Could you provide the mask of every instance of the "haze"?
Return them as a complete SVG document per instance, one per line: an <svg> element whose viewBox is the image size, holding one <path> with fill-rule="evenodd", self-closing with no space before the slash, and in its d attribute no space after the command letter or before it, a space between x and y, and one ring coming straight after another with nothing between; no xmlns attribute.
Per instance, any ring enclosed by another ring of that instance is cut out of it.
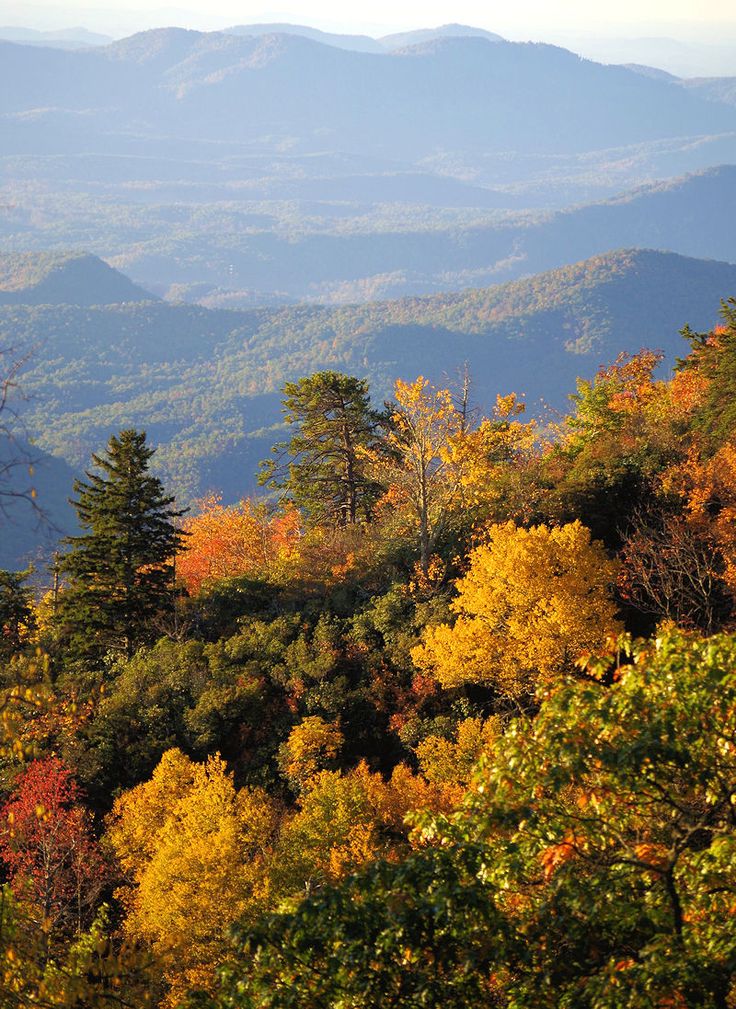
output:
<svg viewBox="0 0 736 1009"><path fill-rule="evenodd" d="M60 0L49 0L44 4L0 3L0 23L23 25L40 29L65 28L77 23L113 34L170 23L200 29L212 29L236 23L265 22L292 22L309 24L330 31L378 34L450 22L465 22L520 38L544 32L596 31L606 34L665 34L690 40L692 31L719 41L725 28L736 33L736 20L732 0L681 0L640 2L624 0L616 4L592 5L584 0L562 0L553 4L542 0L521 0L510 13L507 6L472 0L451 4L443 0L430 0L426 3L397 5L386 0L347 6L334 0L315 0L309 3L294 2L282 9L267 9L257 3L241 3L224 0L207 5L207 10L186 3L175 8L146 8L134 0L92 0L79 6Z"/></svg>

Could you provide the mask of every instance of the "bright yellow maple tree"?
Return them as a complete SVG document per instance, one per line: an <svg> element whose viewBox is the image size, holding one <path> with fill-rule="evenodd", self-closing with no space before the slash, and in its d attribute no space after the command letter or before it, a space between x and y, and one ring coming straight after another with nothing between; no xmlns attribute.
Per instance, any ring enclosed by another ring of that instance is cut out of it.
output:
<svg viewBox="0 0 736 1009"><path fill-rule="evenodd" d="M510 522L490 527L487 542L471 552L469 571L456 584L458 594L451 605L458 617L453 625L442 624L427 630L424 643L411 652L418 669L432 673L443 686L452 687L471 682L487 684L514 698L523 696L571 671L580 653L601 648L609 634L618 634L621 630L611 592L617 568L600 543L591 540L589 529L577 521L558 527L539 526L523 529Z"/></svg>

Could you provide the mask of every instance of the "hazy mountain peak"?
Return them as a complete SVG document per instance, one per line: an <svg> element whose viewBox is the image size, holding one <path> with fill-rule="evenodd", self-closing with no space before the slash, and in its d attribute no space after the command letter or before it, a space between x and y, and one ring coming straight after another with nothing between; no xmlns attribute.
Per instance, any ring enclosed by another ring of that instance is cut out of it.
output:
<svg viewBox="0 0 736 1009"><path fill-rule="evenodd" d="M404 48L444 38L480 38L493 42L505 41L502 36L483 29L457 24L448 24L431 29L421 29L384 36L378 40L383 47L390 50Z"/></svg>
<svg viewBox="0 0 736 1009"><path fill-rule="evenodd" d="M365 35L349 35L325 32L309 26L286 23L263 23L238 25L225 29L223 33L240 36L258 36L278 34L284 34L300 36L329 46L353 51L379 53L384 51L384 47L375 39Z"/></svg>
<svg viewBox="0 0 736 1009"><path fill-rule="evenodd" d="M191 49L204 37L205 33L174 27L149 29L117 41L106 47L105 53L109 56L124 61L144 64L184 58Z"/></svg>

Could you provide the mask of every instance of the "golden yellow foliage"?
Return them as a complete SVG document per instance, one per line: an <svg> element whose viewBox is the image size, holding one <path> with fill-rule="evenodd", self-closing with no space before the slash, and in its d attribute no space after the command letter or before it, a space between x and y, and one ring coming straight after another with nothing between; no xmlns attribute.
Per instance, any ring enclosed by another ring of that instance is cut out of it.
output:
<svg viewBox="0 0 736 1009"><path fill-rule="evenodd" d="M467 718L458 724L455 741L435 736L430 736L421 741L415 748L421 772L428 782L441 788L447 799L455 803L459 801L469 786L474 766L484 753L488 752L500 733L500 721L496 717L485 720L478 718Z"/></svg>
<svg viewBox="0 0 736 1009"><path fill-rule="evenodd" d="M279 765L283 773L291 785L298 790L308 787L310 782L335 759L344 742L344 736L337 726L327 722L319 716L309 716L292 729L288 738L279 750Z"/></svg>
<svg viewBox="0 0 736 1009"><path fill-rule="evenodd" d="M267 858L276 824L276 811L272 801L262 790L236 790L220 756L211 757L205 764L195 764L177 750L167 751L150 781L131 790L117 800L110 815L107 837L129 878L129 885L120 895L129 912L124 928L130 939L147 941L166 964L166 978L171 986L171 1004L187 988L208 987L227 950L224 931L228 925L248 914L256 915L265 908L267 899Z"/></svg>
<svg viewBox="0 0 736 1009"><path fill-rule="evenodd" d="M392 426L386 437L388 451L374 461L378 477L388 485L391 502L398 507L406 506L412 514L419 540L421 566L425 574L434 545L446 519L448 510L457 495L459 487L458 475L452 459L452 443L463 429L463 416L454 405L450 390L434 388L422 375L411 384L398 379L395 386L396 405L391 416Z"/></svg>
<svg viewBox="0 0 736 1009"><path fill-rule="evenodd" d="M299 800L299 811L283 825L274 864L274 877L281 892L289 897L326 882L333 883L366 862L379 857L391 857L407 845L412 829L405 821L408 813L421 810L449 811L450 807L441 788L412 773L405 765L397 766L388 782L380 774L371 772L363 761L356 768L344 774L332 771L322 771L313 778Z"/></svg>
<svg viewBox="0 0 736 1009"><path fill-rule="evenodd" d="M538 526L523 530L512 523L491 526L487 543L471 552L469 571L457 583L458 594L451 606L458 616L454 625L444 624L428 629L424 643L411 652L418 669L431 672L445 688L471 682L490 684L510 696L520 697L572 670L579 653L601 649L608 635L621 631L610 589L616 578L616 564L608 558L602 544L591 540L589 530L578 521L559 527Z"/></svg>

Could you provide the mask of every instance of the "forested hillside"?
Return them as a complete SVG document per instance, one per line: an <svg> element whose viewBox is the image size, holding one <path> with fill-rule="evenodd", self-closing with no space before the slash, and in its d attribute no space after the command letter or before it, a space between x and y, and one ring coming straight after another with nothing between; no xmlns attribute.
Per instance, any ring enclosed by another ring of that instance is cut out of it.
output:
<svg viewBox="0 0 736 1009"><path fill-rule="evenodd" d="M629 251L607 255L511 284L448 295L339 308L306 307L240 312L158 303L81 307L66 305L0 308L0 344L34 349L23 373L23 387L29 398L23 409L24 424L40 448L62 458L78 473L97 444L113 430L132 423L145 428L158 445L157 469L184 504L217 487L230 502L253 490L256 468L281 420L278 391L283 382L320 367L342 368L370 379L379 398L389 396L396 378L412 378L421 368L432 381L456 383L466 364L473 378L473 401L486 410L500 392L524 395L531 414L544 416L546 407L563 410L578 375L592 376L599 364L610 363L621 349L634 353L644 346L662 348L668 368L683 351L679 332L684 320L705 329L715 321L722 290L736 289L736 266L652 252Z"/></svg>
<svg viewBox="0 0 736 1009"><path fill-rule="evenodd" d="M701 4L684 40L611 38L627 5L592 7L579 22L612 20L602 39L577 35L587 51L616 52L615 66L542 42L517 42L464 24L414 27L407 12L344 6L344 35L293 23L241 24L223 0L194 11L127 10L81 10L91 29L184 16L189 27L161 27L114 39L77 28L41 31L63 7L27 7L30 29L0 28L0 1009L736 1009L736 238L736 105L733 78L682 79L665 70L726 73L727 38ZM373 38L359 20L387 17L393 31ZM557 1L538 11L569 38ZM523 13L497 10L501 32ZM663 70L647 55L670 52Z"/></svg>
<svg viewBox="0 0 736 1009"><path fill-rule="evenodd" d="M0 254L0 305L41 305L72 304L78 306L115 304L154 300L153 295L134 284L126 277L94 256L80 253L60 254L46 253Z"/></svg>
<svg viewBox="0 0 736 1009"><path fill-rule="evenodd" d="M729 301L717 327L686 331L677 368L663 376L657 352L621 353L578 385L566 412L549 426L530 416L514 393L474 410L466 383L454 391L423 376L395 380L388 405L366 379L333 369L302 374L279 389L287 423L264 459L260 481L275 494L225 506L216 490L186 514L154 471L157 440L130 425L100 439L71 495L79 525L33 593L27 572L0 571L0 860L3 866L0 995L3 1007L234 1009L434 1007L685 1006L728 1007L736 987L733 953L736 642L735 301ZM623 254L568 270L571 292L600 291L601 284L653 280L648 256ZM474 296L476 319L538 300L552 312L562 297L544 279ZM444 303L444 326L472 317L464 296Z"/></svg>

